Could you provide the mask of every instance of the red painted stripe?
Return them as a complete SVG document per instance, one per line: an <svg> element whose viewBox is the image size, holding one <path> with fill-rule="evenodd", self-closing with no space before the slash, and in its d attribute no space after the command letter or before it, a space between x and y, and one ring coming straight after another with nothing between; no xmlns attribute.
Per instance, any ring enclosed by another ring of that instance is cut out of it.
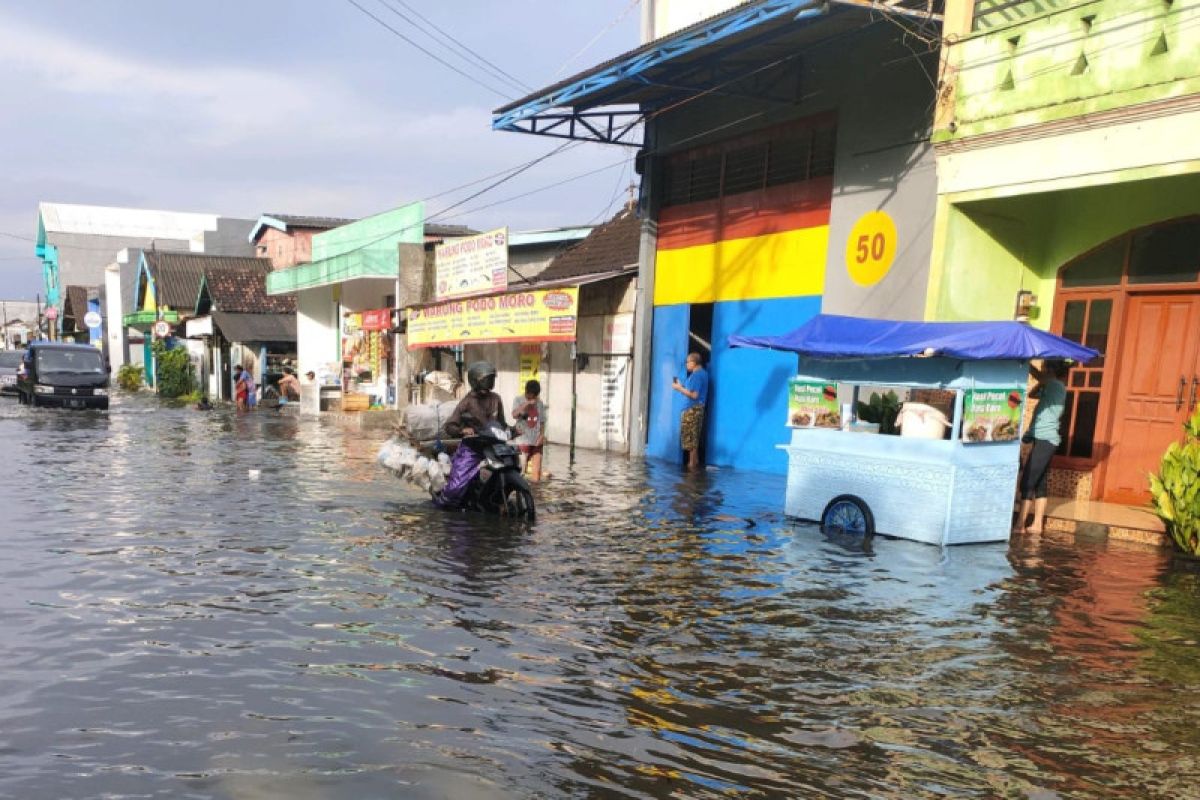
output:
<svg viewBox="0 0 1200 800"><path fill-rule="evenodd" d="M712 200L664 208L659 215L657 249L666 250L712 244L721 241L753 237L829 224L833 176L827 176Z"/></svg>

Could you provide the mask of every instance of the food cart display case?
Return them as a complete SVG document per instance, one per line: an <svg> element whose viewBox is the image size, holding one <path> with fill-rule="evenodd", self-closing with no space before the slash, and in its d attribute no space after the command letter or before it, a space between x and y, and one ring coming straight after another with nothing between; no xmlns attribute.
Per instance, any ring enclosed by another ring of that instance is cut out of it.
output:
<svg viewBox="0 0 1200 800"><path fill-rule="evenodd" d="M1007 541L1011 530L1029 362L1033 359L1068 359L1084 363L1099 355L1096 351L1018 322L956 323L916 323L821 315L790 333L779 336L731 336L730 346L790 351L798 355L797 375L789 384L788 426L793 429L790 444L780 446L789 458L785 510L788 516L818 521L828 528L870 535L876 533L938 545ZM936 391L950 401L944 423L932 407L914 402L901 412L901 435L887 435L875 424L856 420L863 393L883 388L907 390L912 398Z"/></svg>

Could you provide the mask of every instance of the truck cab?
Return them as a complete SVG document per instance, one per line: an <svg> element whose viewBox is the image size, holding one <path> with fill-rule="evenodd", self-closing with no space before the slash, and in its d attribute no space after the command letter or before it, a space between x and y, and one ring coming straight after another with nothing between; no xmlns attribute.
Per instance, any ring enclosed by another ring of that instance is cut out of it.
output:
<svg viewBox="0 0 1200 800"><path fill-rule="evenodd" d="M82 409L107 409L109 405L108 388L110 371L100 350L90 345L61 343L48 341L31 342L25 353L17 382L20 402L30 405Z"/></svg>

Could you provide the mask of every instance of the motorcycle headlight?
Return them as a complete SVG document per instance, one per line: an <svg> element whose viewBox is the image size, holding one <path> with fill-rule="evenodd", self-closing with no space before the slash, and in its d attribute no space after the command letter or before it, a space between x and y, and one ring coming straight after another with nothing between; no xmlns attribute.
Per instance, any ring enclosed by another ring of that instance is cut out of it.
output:
<svg viewBox="0 0 1200 800"><path fill-rule="evenodd" d="M489 469L494 471L502 469L505 466L500 460L488 458L486 463Z"/></svg>
<svg viewBox="0 0 1200 800"><path fill-rule="evenodd" d="M40 394L53 394L54 388L50 386L38 384L34 388L35 393Z"/></svg>

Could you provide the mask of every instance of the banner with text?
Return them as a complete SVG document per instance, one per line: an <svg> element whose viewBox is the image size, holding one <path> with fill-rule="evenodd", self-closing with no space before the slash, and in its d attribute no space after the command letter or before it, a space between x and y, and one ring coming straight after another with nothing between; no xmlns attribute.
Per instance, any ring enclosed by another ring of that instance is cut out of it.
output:
<svg viewBox="0 0 1200 800"><path fill-rule="evenodd" d="M507 290L508 260L508 233L506 227L477 235L450 240L435 247L436 285L435 295L438 300L503 292Z"/></svg>
<svg viewBox="0 0 1200 800"><path fill-rule="evenodd" d="M578 310L578 287L549 290L535 290L459 300L408 309L407 344L410 349L451 346L469 343L522 342L575 342Z"/></svg>
<svg viewBox="0 0 1200 800"><path fill-rule="evenodd" d="M973 389L965 392L962 431L963 442L969 443L1015 441L1020 437L1021 419L1025 390L1021 385L1005 389Z"/></svg>
<svg viewBox="0 0 1200 800"><path fill-rule="evenodd" d="M839 428L841 424L838 401L838 387L836 383L813 382L794 377L788 381L788 409L787 426L794 428Z"/></svg>

